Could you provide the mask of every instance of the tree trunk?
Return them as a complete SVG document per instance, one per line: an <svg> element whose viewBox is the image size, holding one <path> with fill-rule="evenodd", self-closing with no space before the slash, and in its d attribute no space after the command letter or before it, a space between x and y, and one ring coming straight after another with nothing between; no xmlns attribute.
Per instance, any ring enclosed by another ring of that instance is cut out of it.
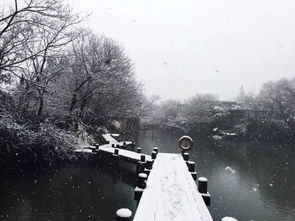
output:
<svg viewBox="0 0 295 221"><path fill-rule="evenodd" d="M43 96L44 95L40 96L39 101L39 106L37 115L40 116L42 115L44 104L44 100Z"/></svg>
<svg viewBox="0 0 295 221"><path fill-rule="evenodd" d="M77 102L77 96L76 91L73 95L70 107L69 111L70 115L74 109L75 106Z"/></svg>
<svg viewBox="0 0 295 221"><path fill-rule="evenodd" d="M43 111L44 103L44 97L43 95L44 93L42 89L40 89L38 90L39 96L39 105L38 109L37 116L41 116Z"/></svg>

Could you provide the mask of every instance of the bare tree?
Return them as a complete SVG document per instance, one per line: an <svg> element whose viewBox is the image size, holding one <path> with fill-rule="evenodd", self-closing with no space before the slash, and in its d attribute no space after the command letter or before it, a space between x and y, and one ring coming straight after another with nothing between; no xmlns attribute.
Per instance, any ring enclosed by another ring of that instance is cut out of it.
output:
<svg viewBox="0 0 295 221"><path fill-rule="evenodd" d="M92 33L81 35L77 40L73 42L72 46L68 53L71 65L55 82L53 88L57 91L55 96L50 98L51 108L55 108L57 103L64 110L58 111L70 116L81 119L88 124L96 124L103 119L132 115L135 109L139 108L139 104L141 89L141 85L136 82L131 61L125 54L123 49L117 43L111 39L103 36L98 36Z"/></svg>
<svg viewBox="0 0 295 221"><path fill-rule="evenodd" d="M14 0L14 5L3 9L0 13L0 80L7 82L10 80L12 75L21 78L23 72L26 72L23 63L30 59L39 59L37 68L39 72L44 70L47 55L51 52L67 42L66 30L71 26L81 21L78 16L73 13L66 5L64 5L62 0Z"/></svg>

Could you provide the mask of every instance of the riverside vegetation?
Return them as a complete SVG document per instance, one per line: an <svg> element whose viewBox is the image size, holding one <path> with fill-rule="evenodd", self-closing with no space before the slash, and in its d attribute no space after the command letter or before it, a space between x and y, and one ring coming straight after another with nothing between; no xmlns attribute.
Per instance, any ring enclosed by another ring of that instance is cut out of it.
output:
<svg viewBox="0 0 295 221"><path fill-rule="evenodd" d="M13 5L9 5L0 9L0 143L1 152L0 156L2 166L28 163L41 164L70 161L77 158L73 153L73 149L83 144L97 141L97 135L106 131L112 126L113 119L134 119L144 115L156 120L154 116L161 117L163 122L182 129L190 134L194 134L206 136L214 134L215 128L224 129L229 127L241 136L251 139L265 139L281 141L293 141L295 125L295 79L282 79L278 81L265 83L257 95L246 93L242 88L237 98L239 105L236 109L246 110L250 112L263 112L264 116L258 119L256 115L245 116L230 126L232 112L221 106L217 96L210 94L198 94L185 101L170 100L157 104L157 95L148 99L143 93L143 85L137 80L133 63L119 43L108 37L94 33L90 30L80 27L87 16L81 16L72 11L62 0L15 0Z"/></svg>

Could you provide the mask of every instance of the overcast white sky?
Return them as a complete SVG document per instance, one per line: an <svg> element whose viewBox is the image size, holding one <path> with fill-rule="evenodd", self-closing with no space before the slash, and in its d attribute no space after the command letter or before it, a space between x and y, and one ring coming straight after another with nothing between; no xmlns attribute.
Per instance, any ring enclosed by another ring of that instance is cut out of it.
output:
<svg viewBox="0 0 295 221"><path fill-rule="evenodd" d="M93 12L84 25L98 33L102 33L120 42L125 48L128 55L134 62L137 75L139 80L143 81L147 95L157 94L164 98L183 99L191 96L198 92L203 93L216 93L223 99L229 99L236 95L241 85L248 91L252 90L257 92L263 82L270 80L275 80L285 77L292 78L295 74L295 0L289 0L140 0L67 0L73 8L81 12Z"/></svg>

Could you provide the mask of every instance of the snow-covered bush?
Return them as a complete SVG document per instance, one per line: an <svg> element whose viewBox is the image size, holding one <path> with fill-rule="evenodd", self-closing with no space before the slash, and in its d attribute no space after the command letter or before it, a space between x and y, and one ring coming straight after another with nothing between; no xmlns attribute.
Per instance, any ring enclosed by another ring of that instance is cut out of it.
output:
<svg viewBox="0 0 295 221"><path fill-rule="evenodd" d="M23 163L24 162L39 163L66 160L71 160L75 158L75 156L72 150L78 141L76 137L70 133L64 130L59 129L52 125L45 123L39 124L37 129L32 130L29 125L21 125L15 122L15 121L11 116L7 115L5 116L1 116L0 121L0 146L1 158L6 160L6 161Z"/></svg>

